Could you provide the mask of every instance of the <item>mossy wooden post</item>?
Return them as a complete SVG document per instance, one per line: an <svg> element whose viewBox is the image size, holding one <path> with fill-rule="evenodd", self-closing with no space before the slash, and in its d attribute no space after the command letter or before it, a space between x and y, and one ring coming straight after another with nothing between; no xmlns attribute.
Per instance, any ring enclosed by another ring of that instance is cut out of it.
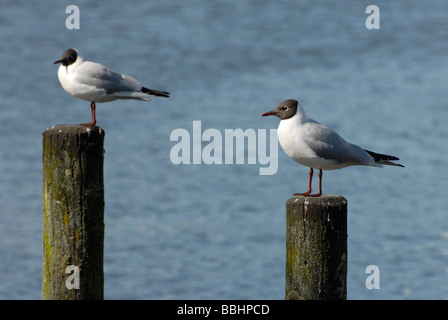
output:
<svg viewBox="0 0 448 320"><path fill-rule="evenodd" d="M103 151L104 137L104 132L101 128L94 126L64 125L57 125L46 130L43 134L43 274L42 295L43 299L60 300L72 300L103 299L104 276L103 271L104 225Z"/></svg>
<svg viewBox="0 0 448 320"><path fill-rule="evenodd" d="M347 202L344 197L338 196L323 195L319 197L292 196L286 203L286 276L285 299L290 300L300 299L313 300L327 300L346 299L347 259Z"/></svg>

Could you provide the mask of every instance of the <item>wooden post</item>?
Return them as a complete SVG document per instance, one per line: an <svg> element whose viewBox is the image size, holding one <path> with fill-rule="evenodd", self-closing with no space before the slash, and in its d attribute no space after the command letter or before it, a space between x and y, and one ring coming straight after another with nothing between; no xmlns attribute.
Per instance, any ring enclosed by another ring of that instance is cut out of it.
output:
<svg viewBox="0 0 448 320"><path fill-rule="evenodd" d="M60 300L70 300L103 299L103 286L104 282L103 267L104 229L103 147L105 133L101 128L94 126L64 125L57 125L46 130L43 134L43 274L42 295L43 299Z"/></svg>
<svg viewBox="0 0 448 320"><path fill-rule="evenodd" d="M286 203L286 276L285 299L290 300L302 299L311 300L327 300L346 299L347 259L347 200L341 196L323 195L319 197L292 196Z"/></svg>

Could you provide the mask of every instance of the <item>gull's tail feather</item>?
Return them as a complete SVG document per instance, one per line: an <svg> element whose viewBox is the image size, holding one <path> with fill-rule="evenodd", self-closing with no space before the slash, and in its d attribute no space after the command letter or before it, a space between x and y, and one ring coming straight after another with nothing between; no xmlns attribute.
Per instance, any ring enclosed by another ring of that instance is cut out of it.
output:
<svg viewBox="0 0 448 320"><path fill-rule="evenodd" d="M381 165L388 165L395 166L404 167L403 165L396 163L390 161L393 161L398 160L400 159L394 156L387 155L376 153L371 151L365 150L366 152L374 158L375 163L377 163Z"/></svg>
<svg viewBox="0 0 448 320"><path fill-rule="evenodd" d="M157 90L145 88L146 87L142 87L141 90L144 93L158 97L169 97L169 92Z"/></svg>

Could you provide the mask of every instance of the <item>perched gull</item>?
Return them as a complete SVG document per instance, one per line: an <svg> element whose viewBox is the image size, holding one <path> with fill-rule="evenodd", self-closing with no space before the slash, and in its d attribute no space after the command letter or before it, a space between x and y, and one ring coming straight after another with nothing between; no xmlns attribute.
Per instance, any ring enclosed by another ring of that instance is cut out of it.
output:
<svg viewBox="0 0 448 320"><path fill-rule="evenodd" d="M309 118L300 104L296 100L290 99L279 104L277 108L272 111L267 112L261 115L266 116L275 115L281 119L278 129L278 137L280 144L287 155L295 161L305 166L310 167L308 192L293 195L316 196L322 195L322 170L331 170L338 169L353 165L359 165L379 167L386 165L405 167L402 165L391 161L400 160L394 156L379 154L362 148L346 141L336 132ZM312 188L313 169L319 169L319 192L315 194L311 194Z"/></svg>
<svg viewBox="0 0 448 320"><path fill-rule="evenodd" d="M129 76L117 72L101 64L89 61L84 61L75 49L68 49L62 55L61 59L54 62L54 64L61 63L58 72L58 78L62 86L67 92L76 97L91 102L91 110L92 122L81 125L96 125L96 120L95 113L96 103L109 102L118 99L132 99L150 101L150 97L170 97L168 92L150 89L141 86L137 80Z"/></svg>

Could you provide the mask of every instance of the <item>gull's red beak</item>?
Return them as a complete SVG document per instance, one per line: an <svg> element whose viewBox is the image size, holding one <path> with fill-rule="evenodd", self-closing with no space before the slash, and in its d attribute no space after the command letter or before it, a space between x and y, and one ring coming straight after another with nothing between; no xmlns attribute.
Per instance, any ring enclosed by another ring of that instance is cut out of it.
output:
<svg viewBox="0 0 448 320"><path fill-rule="evenodd" d="M53 64L61 63L62 61L62 59L55 61Z"/></svg>
<svg viewBox="0 0 448 320"><path fill-rule="evenodd" d="M277 113L273 111L268 111L270 112L267 112L261 115L264 116L269 116L274 115L274 117Z"/></svg>

